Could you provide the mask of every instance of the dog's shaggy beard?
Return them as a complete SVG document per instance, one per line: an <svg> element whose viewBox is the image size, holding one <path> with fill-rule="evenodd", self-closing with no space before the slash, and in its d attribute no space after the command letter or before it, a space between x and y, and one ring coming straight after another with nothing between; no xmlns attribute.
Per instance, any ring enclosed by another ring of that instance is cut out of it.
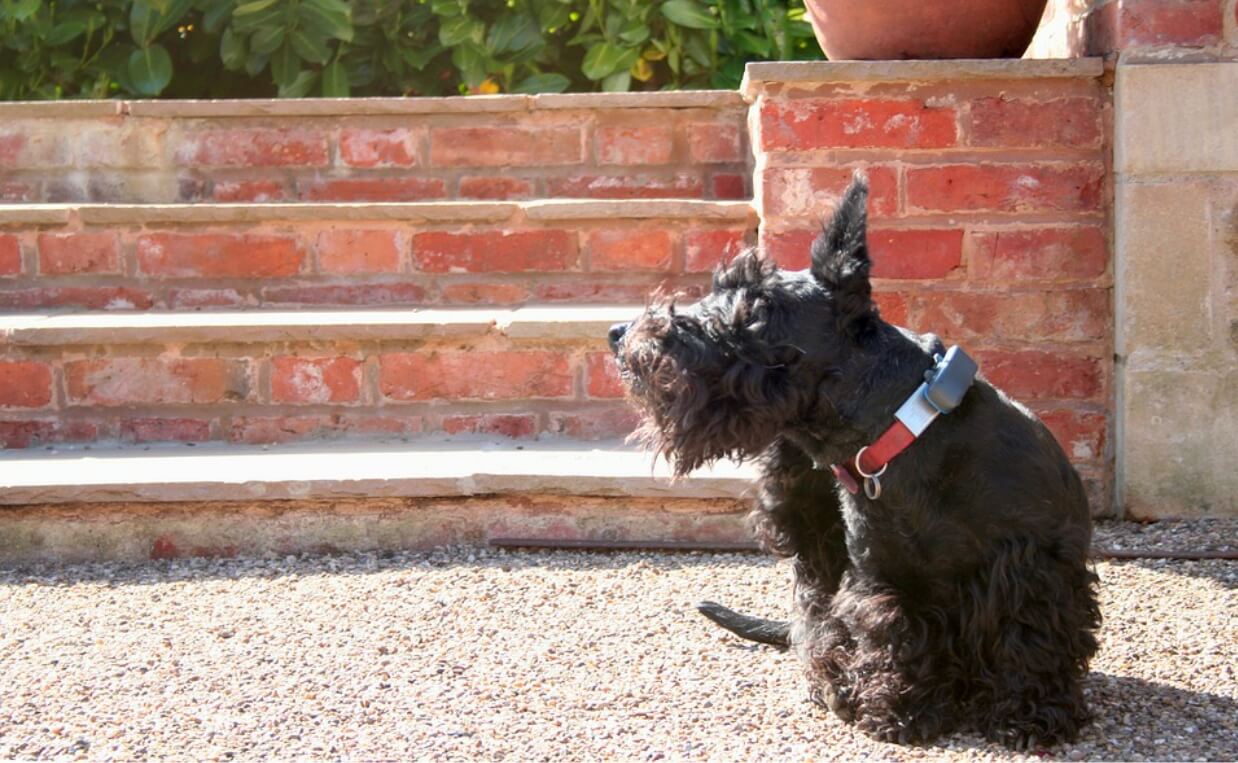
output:
<svg viewBox="0 0 1238 763"><path fill-rule="evenodd" d="M795 400L770 373L781 367L737 358L734 347L728 351L706 321L676 313L673 299L649 307L628 331L618 358L621 378L641 415L641 424L631 437L667 460L678 477L725 457L738 461L758 455L774 440L786 415L782 409Z"/></svg>

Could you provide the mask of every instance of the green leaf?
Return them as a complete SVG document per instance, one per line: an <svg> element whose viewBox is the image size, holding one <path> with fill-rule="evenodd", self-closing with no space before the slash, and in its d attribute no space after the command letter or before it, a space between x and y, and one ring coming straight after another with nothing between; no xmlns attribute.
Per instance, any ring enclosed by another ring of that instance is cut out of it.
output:
<svg viewBox="0 0 1238 763"><path fill-rule="evenodd" d="M285 31L283 27L264 27L253 34L250 40L250 48L253 52L261 54L271 54L283 44L285 36Z"/></svg>
<svg viewBox="0 0 1238 763"><path fill-rule="evenodd" d="M248 76L254 77L265 69L269 61L269 54L263 54L251 52L245 63L245 71Z"/></svg>
<svg viewBox="0 0 1238 763"><path fill-rule="evenodd" d="M203 9L203 30L209 34L216 34L231 15L234 0L206 0Z"/></svg>
<svg viewBox="0 0 1238 763"><path fill-rule="evenodd" d="M543 40L536 23L532 17L522 14L510 14L502 17L491 27L486 39L486 46L492 54L520 51L540 45Z"/></svg>
<svg viewBox="0 0 1238 763"><path fill-rule="evenodd" d="M581 69L587 78L594 81L601 80L619 70L626 70L635 60L639 54L639 50L635 48L627 49L621 48L608 42L594 44L586 53Z"/></svg>
<svg viewBox="0 0 1238 763"><path fill-rule="evenodd" d="M71 41L84 33L86 29L86 24L81 21L74 20L65 22L57 25L51 29L44 39L44 43L50 46L60 46Z"/></svg>
<svg viewBox="0 0 1238 763"><path fill-rule="evenodd" d="M463 4L458 0L431 0L431 9L435 16L447 18L453 18L464 14L466 10Z"/></svg>
<svg viewBox="0 0 1238 763"><path fill-rule="evenodd" d="M568 88L571 82L566 76L555 73L538 73L524 79L511 90L512 93L530 94L537 93L560 93Z"/></svg>
<svg viewBox="0 0 1238 763"><path fill-rule="evenodd" d="M306 96L316 83L319 76L317 72L310 71L306 70L299 73L292 82L285 85L281 85L278 90L279 97L284 98L300 98Z"/></svg>
<svg viewBox="0 0 1238 763"><path fill-rule="evenodd" d="M349 6L336 0L305 0L298 9L298 21L308 29L312 30L322 36L347 41L354 40L354 25Z"/></svg>
<svg viewBox="0 0 1238 763"><path fill-rule="evenodd" d="M254 1L237 6L233 13L234 18L252 15L268 9L275 5L280 0L252 0Z"/></svg>
<svg viewBox="0 0 1238 763"><path fill-rule="evenodd" d="M224 30L220 44L220 57L222 62L227 69L234 71L240 70L245 64L247 53L244 37L234 32L232 28L228 27Z"/></svg>
<svg viewBox="0 0 1238 763"><path fill-rule="evenodd" d="M465 84L472 88L479 85L486 79L487 73L485 56L478 48L472 45L462 45L452 50L452 62L460 72Z"/></svg>
<svg viewBox="0 0 1238 763"><path fill-rule="evenodd" d="M325 39L312 34L308 34L304 30L298 29L293 31L289 38L294 51L304 60L320 64L324 63L331 57L331 50Z"/></svg>
<svg viewBox="0 0 1238 763"><path fill-rule="evenodd" d="M332 98L344 98L350 96L350 86L347 69L338 58L324 68L322 74L322 96Z"/></svg>
<svg viewBox="0 0 1238 763"><path fill-rule="evenodd" d="M40 0L0 0L0 18L7 18L18 21L24 21L36 13L39 9L41 5Z"/></svg>
<svg viewBox="0 0 1238 763"><path fill-rule="evenodd" d="M484 33L484 25L480 22L465 16L459 16L443 22L439 30L439 43L446 47L455 47L467 41L481 43Z"/></svg>
<svg viewBox="0 0 1238 763"><path fill-rule="evenodd" d="M624 70L615 73L605 78L602 82L602 90L606 92L625 92L629 90L630 86L631 76L629 70L625 68Z"/></svg>
<svg viewBox="0 0 1238 763"><path fill-rule="evenodd" d="M693 0L669 0L661 5L661 13L673 23L683 27L695 29L714 29L718 27L718 20L710 14L706 8Z"/></svg>
<svg viewBox="0 0 1238 763"><path fill-rule="evenodd" d="M421 70L434 58L446 48L437 43L433 43L413 48L401 48L400 51L401 56L405 63L414 69Z"/></svg>
<svg viewBox="0 0 1238 763"><path fill-rule="evenodd" d="M270 60L272 76L276 84L283 88L291 86L295 81L301 72L301 63L300 59L290 44L283 44Z"/></svg>
<svg viewBox="0 0 1238 763"><path fill-rule="evenodd" d="M161 45L155 44L136 50L130 55L127 67L129 78L135 91L140 95L155 96L162 92L171 81L173 70L171 57Z"/></svg>

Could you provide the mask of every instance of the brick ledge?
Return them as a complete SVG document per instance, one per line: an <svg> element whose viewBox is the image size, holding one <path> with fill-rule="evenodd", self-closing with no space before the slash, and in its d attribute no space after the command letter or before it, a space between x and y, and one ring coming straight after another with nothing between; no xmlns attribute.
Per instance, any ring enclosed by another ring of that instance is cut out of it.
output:
<svg viewBox="0 0 1238 763"><path fill-rule="evenodd" d="M652 463L652 455L615 443L580 443L560 440L503 443L462 438L458 440L426 440L408 444L314 445L263 448L248 446L171 446L151 448L70 448L34 453L19 451L0 453L0 505L108 502L295 500L361 497L445 497L523 494L659 498L736 499L745 493L755 475L753 468L724 463L674 483L664 462Z"/></svg>
<svg viewBox="0 0 1238 763"><path fill-rule="evenodd" d="M517 339L582 340L602 341L610 324L634 318L641 310L640 306L591 306L571 305L506 309L427 309L244 311L149 313L89 313L0 316L0 340L11 346L53 346L87 344L224 341L229 342L406 339L499 335Z"/></svg>
<svg viewBox="0 0 1238 763"><path fill-rule="evenodd" d="M1104 61L1100 58L1080 58L1076 59L985 59L815 62L754 62L747 65L739 92L750 101L762 92L766 85L847 82L948 81L984 79L1029 79L1098 78L1104 75Z"/></svg>

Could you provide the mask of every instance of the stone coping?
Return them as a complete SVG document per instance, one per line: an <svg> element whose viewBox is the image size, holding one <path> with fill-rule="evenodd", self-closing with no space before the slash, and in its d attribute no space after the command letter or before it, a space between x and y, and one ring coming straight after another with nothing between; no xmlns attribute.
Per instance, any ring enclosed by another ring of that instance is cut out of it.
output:
<svg viewBox="0 0 1238 763"><path fill-rule="evenodd" d="M441 497L524 494L667 498L742 498L755 476L754 467L722 463L675 482L665 462L618 442L582 443L566 440L503 442L465 438L423 440L409 443L315 444L264 447L227 445L116 447L65 447L42 451L11 451L0 453L0 505L129 501L140 502L322 499L357 497Z"/></svg>
<svg viewBox="0 0 1238 763"><path fill-rule="evenodd" d="M473 308L333 310L188 312L26 314L0 316L0 341L11 346L45 346L158 342L243 342L412 339L440 337L458 338L494 335L512 338L602 342L611 324L632 319L643 309L637 305L561 306L479 309Z"/></svg>
<svg viewBox="0 0 1238 763"><path fill-rule="evenodd" d="M488 113L545 110L653 108L712 108L743 107L743 100L736 91L670 91L615 93L587 93L397 98L351 98L167 100L64 101L0 103L0 120L19 118L82 118L118 116L168 118L315 117Z"/></svg>
<svg viewBox="0 0 1238 763"><path fill-rule="evenodd" d="M514 202L293 203L233 204L66 204L0 205L0 225L39 224L66 224L75 217L84 224L139 224L162 223L200 224L247 222L352 220L415 222L514 222L521 218L536 220L637 219L692 219L756 221L755 209L750 201L664 200L569 200Z"/></svg>
<svg viewBox="0 0 1238 763"><path fill-rule="evenodd" d="M747 64L740 92L748 100L755 98L767 85L848 82L951 81L983 79L1033 79L1100 78L1104 73L1104 62L1101 57L1071 59L967 59L888 61L756 62Z"/></svg>

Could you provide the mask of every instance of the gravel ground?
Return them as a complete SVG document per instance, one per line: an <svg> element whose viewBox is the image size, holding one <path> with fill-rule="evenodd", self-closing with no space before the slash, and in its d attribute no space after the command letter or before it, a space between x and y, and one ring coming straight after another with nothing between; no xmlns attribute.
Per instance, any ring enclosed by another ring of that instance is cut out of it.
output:
<svg viewBox="0 0 1238 763"><path fill-rule="evenodd" d="M690 553L506 553L465 548L418 554L171 562L0 570L0 758L167 759L724 759L1025 759L970 735L958 735L924 748L876 744L807 702L797 665L790 655L740 642L707 624L690 609L698 598L713 598L755 613L779 614L788 600L787 569L758 555ZM1238 562L1143 561L1101 563L1105 631L1087 688L1098 718L1077 744L1032 755L1068 759L1238 759ZM1238 521L1145 526L1106 524L1100 533L1108 544L1165 549L1215 547L1238 536Z"/></svg>

